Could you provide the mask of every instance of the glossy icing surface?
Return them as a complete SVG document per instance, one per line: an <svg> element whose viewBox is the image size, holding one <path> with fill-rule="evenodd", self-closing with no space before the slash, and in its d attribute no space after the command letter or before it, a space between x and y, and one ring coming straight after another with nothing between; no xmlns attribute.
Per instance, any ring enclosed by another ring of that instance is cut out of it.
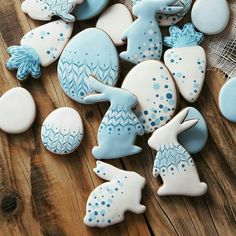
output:
<svg viewBox="0 0 236 236"><path fill-rule="evenodd" d="M193 23L198 30L206 34L211 35L217 34L223 31L226 27L228 23L230 14L229 8L228 4L226 0L196 0L194 3L191 14L191 18Z"/></svg>
<svg viewBox="0 0 236 236"><path fill-rule="evenodd" d="M143 61L150 60L157 60L161 59L163 47L162 42L162 34L159 27L158 23L156 19L156 14L159 13L174 14L180 11L183 7L175 6L170 6L177 1L175 0L162 1L154 0L146 0L142 1L133 7L133 15L138 18L129 26L127 30L123 33L122 40L127 40L127 51L121 52L120 57L124 60L128 61L134 64L137 64Z"/></svg>
<svg viewBox="0 0 236 236"><path fill-rule="evenodd" d="M26 0L22 3L21 8L23 12L28 14L32 19L46 21L51 19L53 15L56 15L60 17L64 20L68 22L72 22L76 19L75 18L74 16L70 14L76 4L80 4L84 1L82 0L31 0Z"/></svg>
<svg viewBox="0 0 236 236"><path fill-rule="evenodd" d="M171 119L176 110L178 97L174 82L171 75L168 70L161 62L152 60L143 62L135 66L128 74L124 80L124 81L121 87L130 91L138 97L138 103L134 110L136 114L140 120L144 128L145 132L152 132L156 129L164 125L167 121Z"/></svg>
<svg viewBox="0 0 236 236"><path fill-rule="evenodd" d="M21 40L21 46L12 46L8 48L8 52L11 56L7 62L6 65L7 68L12 70L17 69L17 77L20 81L26 79L28 75L30 75L35 78L40 77L41 71L40 64L43 66L47 66L55 61L59 57L61 53L68 41L72 33L73 28L73 24L65 22L62 20L58 20L43 25L36 28L28 32Z"/></svg>
<svg viewBox="0 0 236 236"><path fill-rule="evenodd" d="M57 109L50 113L44 121L42 127L41 132L41 136L42 142L45 148L49 151L56 154L68 154L74 151L78 147L82 140L83 136L83 126L81 118L78 112L71 108L67 107L63 107Z"/></svg>
<svg viewBox="0 0 236 236"><path fill-rule="evenodd" d="M8 133L16 134L25 132L26 131L30 128L35 119L36 113L36 106L33 98L29 92L25 89L20 87L16 87L11 89L4 93L0 99L0 128L4 131Z"/></svg>
<svg viewBox="0 0 236 236"><path fill-rule="evenodd" d="M187 13L190 9L191 8L192 0L179 0L173 5L183 7L183 9L178 13L173 15L163 14L158 14L157 16L158 22L160 26L169 26L178 23ZM133 6L142 1L140 0L132 0L132 4Z"/></svg>
<svg viewBox="0 0 236 236"><path fill-rule="evenodd" d="M185 119L185 121L193 119L198 119L198 123L196 125L189 129L181 133L178 137L179 143L186 149L188 153L193 154L195 154L201 151L204 147L207 141L208 137L208 131L207 126L205 120L202 115L197 109L193 107L189 107L189 111L187 116Z"/></svg>
<svg viewBox="0 0 236 236"><path fill-rule="evenodd" d="M133 21L131 13L129 11L125 5L121 4L114 4L108 8L102 13L97 22L96 27L105 31L111 38L115 45L119 46L124 44L124 41L121 40L123 32L131 25Z"/></svg>
<svg viewBox="0 0 236 236"><path fill-rule="evenodd" d="M94 171L99 177L105 180L110 181L100 185L92 191L87 201L86 210L86 214L84 218L84 223L91 227L104 227L119 223L124 220L124 215L126 211L130 211L135 213L140 214L144 212L146 208L145 206L140 204L142 196L142 192L141 192L145 185L145 179L141 176L135 172L121 170L109 164L97 160L97 165Z"/></svg>
<svg viewBox="0 0 236 236"><path fill-rule="evenodd" d="M109 2L109 0L84 0L84 1L81 5L77 6L75 12L75 16L77 20L87 20L92 18L96 16L100 13L102 12Z"/></svg>
<svg viewBox="0 0 236 236"><path fill-rule="evenodd" d="M98 80L110 86L114 86L116 84L119 74L119 60L117 52L109 36L103 31L99 29L93 28L89 28L74 36L69 42L66 47L61 56L58 63L58 76L61 86L67 95L72 99L80 103L86 103L83 98L88 94L93 93L93 89L90 85L87 79L91 74L95 76Z"/></svg>
<svg viewBox="0 0 236 236"><path fill-rule="evenodd" d="M236 78L231 78L225 83L220 92L219 99L219 104L220 110L224 117L230 121L232 122L236 122Z"/></svg>
<svg viewBox="0 0 236 236"><path fill-rule="evenodd" d="M103 118L99 127L98 132L98 146L94 147L92 151L93 154L96 159L110 159L119 158L139 153L142 149L134 144L137 135L143 135L144 133L142 125L135 114L133 113L132 109L137 103L137 98L130 92L126 90L114 87L110 87L103 84L94 78L95 77L89 76L89 82L93 88L97 93L95 94L89 95L84 98L86 102L93 103L106 101L110 101L110 106Z"/></svg>
<svg viewBox="0 0 236 236"><path fill-rule="evenodd" d="M201 182L196 168L193 159L183 146L177 141L177 136L183 132L193 127L198 121L197 119L187 120L189 121L184 121L190 109L186 108L179 113L169 122L164 126L156 130L148 141L149 146L157 151L156 157L154 163L153 169L153 173L154 177L160 176L163 180L163 184L158 190L158 195L162 196L169 195L201 196L206 193L207 189L207 183Z"/></svg>

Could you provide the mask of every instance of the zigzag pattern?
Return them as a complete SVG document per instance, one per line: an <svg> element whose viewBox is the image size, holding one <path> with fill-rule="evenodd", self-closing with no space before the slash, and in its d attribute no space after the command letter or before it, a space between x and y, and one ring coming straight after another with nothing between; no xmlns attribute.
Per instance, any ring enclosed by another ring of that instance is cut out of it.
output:
<svg viewBox="0 0 236 236"><path fill-rule="evenodd" d="M87 80L87 79L91 74L95 75L98 80L105 84L110 85L108 86L114 85L118 73L118 69L110 64L109 66L105 67L100 66L98 61L96 65L91 65L89 66L86 60L80 64L74 62L61 59L58 66L58 77L62 86L67 94L78 99L84 98L82 97L93 92L93 89Z"/></svg>
<svg viewBox="0 0 236 236"><path fill-rule="evenodd" d="M54 13L59 13L61 15L66 15L72 10L73 6L73 0L45 0L45 6L46 4L49 8L49 10L56 12Z"/></svg>
<svg viewBox="0 0 236 236"><path fill-rule="evenodd" d="M178 171L179 164L181 163L185 163L188 165L190 165L190 160L192 160L192 159L188 152L179 144L180 145L173 145L173 147L162 145L161 147L157 152L156 159L155 157L154 165L153 169L156 169L160 174L163 169L167 171L170 166L175 167Z"/></svg>
<svg viewBox="0 0 236 236"><path fill-rule="evenodd" d="M43 125L42 128L42 141L45 147L50 150L56 153L64 153L66 154L71 152L77 148L80 143L82 139L83 134L78 132L76 133L67 132L67 133L61 131L63 130L57 130L50 127L48 127L45 125Z"/></svg>

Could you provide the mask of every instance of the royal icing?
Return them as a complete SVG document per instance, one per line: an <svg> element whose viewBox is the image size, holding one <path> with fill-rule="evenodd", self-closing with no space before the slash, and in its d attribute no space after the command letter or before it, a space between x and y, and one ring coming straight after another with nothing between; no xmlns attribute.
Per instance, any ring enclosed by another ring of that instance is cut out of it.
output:
<svg viewBox="0 0 236 236"><path fill-rule="evenodd" d="M36 106L33 98L29 92L25 89L20 87L16 87L11 89L4 93L0 99L0 129L1 129L7 133L18 134L18 133L22 133L28 130L31 126L35 119L36 115Z"/></svg>
<svg viewBox="0 0 236 236"><path fill-rule="evenodd" d="M86 212L84 219L85 224L91 227L104 227L119 223L124 220L124 215L126 211L131 211L137 214L141 214L146 210L145 206L140 204L142 196L142 190L145 185L145 179L141 176L135 172L127 171L119 169L113 166L97 160L97 167L93 169L95 173L101 178L110 182L107 182L102 184L93 190L89 197L87 201Z"/></svg>
<svg viewBox="0 0 236 236"><path fill-rule="evenodd" d="M88 28L75 36L71 39L65 48L59 60L58 65L58 77L62 88L69 97L74 100L80 103L86 103L83 97L94 92L88 81L88 77L93 74L98 80L110 86L114 86L116 84L119 74L119 60L117 52L109 36L103 31L99 29L93 28Z"/></svg>
<svg viewBox="0 0 236 236"><path fill-rule="evenodd" d="M189 129L181 133L178 137L179 143L186 149L188 153L193 154L195 154L201 151L204 147L207 141L208 137L208 131L207 126L205 120L202 115L197 109L193 107L188 107L189 111L187 116L185 120L186 121L194 119L198 119L198 121L196 125Z"/></svg>
<svg viewBox="0 0 236 236"><path fill-rule="evenodd" d="M163 14L158 14L157 16L158 22L160 26L169 26L178 23L187 13L190 9L191 8L192 0L176 0L176 3L172 4L176 6L181 6L182 8L182 10L178 13L173 15ZM137 4L143 0L132 0L132 4L133 6Z"/></svg>
<svg viewBox="0 0 236 236"><path fill-rule="evenodd" d="M149 60L141 63L135 66L128 74L124 80L122 87L123 88L128 90L137 96L138 100L138 104L134 109L134 111L138 117L142 124L145 132L152 132L156 129L164 125L167 121L171 119L176 110L178 97L174 82L171 75L168 70L161 62L153 60Z"/></svg>
<svg viewBox="0 0 236 236"><path fill-rule="evenodd" d="M70 14L71 12L74 8L76 4L80 4L84 1L82 0L31 0L26 0L22 3L21 8L23 12L28 14L32 19L46 21L51 20L52 16L56 15L60 17L64 20L68 22L72 22L76 19L75 18L74 16Z"/></svg>
<svg viewBox="0 0 236 236"><path fill-rule="evenodd" d="M58 58L69 39L72 33L73 27L73 23L67 23L62 20L56 20L58 21L51 22L36 28L27 33L21 40L21 46L12 46L8 48L8 52L11 56L6 63L6 67L11 70L17 69L17 78L20 80L24 80L30 75L34 78L39 78L41 74L41 69L40 65L47 66L52 63Z"/></svg>
<svg viewBox="0 0 236 236"><path fill-rule="evenodd" d="M164 44L167 46L172 47L172 49L167 50L164 55L164 60L165 64L168 68L172 74L175 80L181 94L188 102L195 102L199 96L204 82L206 67L206 55L204 49L198 45L203 39L203 34L199 32L196 32L193 25L189 23L190 24L185 24L182 30L176 26L171 26L169 30L170 32L170 36L164 38Z"/></svg>
<svg viewBox="0 0 236 236"><path fill-rule="evenodd" d="M225 83L220 92L219 99L219 105L221 113L222 113L225 118L232 122L236 122L236 77L230 79Z"/></svg>
<svg viewBox="0 0 236 236"><path fill-rule="evenodd" d="M185 148L178 143L177 136L184 131L194 126L198 121L197 119L187 120L189 121L183 121L185 120L189 110L190 109L186 108L175 116L171 121L164 126L156 130L148 141L149 146L157 151L156 157L154 163L153 172L154 178L160 175L163 181L163 185L159 188L157 193L161 196L170 195L200 196L206 193L207 189L206 183L200 181L198 173L192 158Z"/></svg>
<svg viewBox="0 0 236 236"><path fill-rule="evenodd" d="M226 27L228 23L230 14L229 8L228 4L226 0L196 0L194 3L191 14L191 18L193 23L198 30L208 35L212 35L217 34L223 31Z"/></svg>
<svg viewBox="0 0 236 236"><path fill-rule="evenodd" d="M87 20L92 18L96 16L105 9L105 8L109 2L109 0L84 0L84 1L81 5L77 6L75 12L75 16L77 20Z"/></svg>
<svg viewBox="0 0 236 236"><path fill-rule="evenodd" d="M83 136L83 124L80 116L78 112L72 108L66 107L61 108L57 109L50 113L44 121L42 127L41 132L41 136L42 142L45 148L49 151L56 154L68 154L74 151L78 147L82 140Z"/></svg>
<svg viewBox="0 0 236 236"><path fill-rule="evenodd" d="M93 89L99 93L86 96L84 99L86 102L93 103L106 101L110 101L110 106L108 110L104 116L99 127L98 132L98 146L94 147L92 151L93 154L96 159L110 159L119 158L139 153L142 149L139 147L134 145L135 140L137 135L143 135L144 133L142 125L136 116L131 109L137 104L137 98L130 92L126 90L105 85L94 78L95 77L89 76L88 80Z"/></svg>
<svg viewBox="0 0 236 236"><path fill-rule="evenodd" d="M111 38L115 45L119 46L124 44L125 42L121 40L123 32L131 25L133 21L131 13L129 11L125 5L121 4L118 3L111 6L104 11L99 18L97 22L96 27L101 29L105 31Z"/></svg>
<svg viewBox="0 0 236 236"><path fill-rule="evenodd" d="M182 7L176 6L169 6L177 1L175 0L160 1L158 0L144 0L139 3L133 7L133 13L137 18L123 34L122 40L127 40L127 51L121 52L120 55L121 58L134 64L136 64L146 60L154 59L158 60L161 58L162 54L163 47L162 42L162 35L158 24L156 18L156 13L174 14L182 10Z"/></svg>

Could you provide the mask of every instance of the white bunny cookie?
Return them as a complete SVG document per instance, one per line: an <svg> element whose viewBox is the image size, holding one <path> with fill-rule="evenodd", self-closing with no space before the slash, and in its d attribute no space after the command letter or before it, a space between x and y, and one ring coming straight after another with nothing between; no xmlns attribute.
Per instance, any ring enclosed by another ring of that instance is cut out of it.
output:
<svg viewBox="0 0 236 236"><path fill-rule="evenodd" d="M142 193L141 195L141 191L145 184L145 179L141 176L135 172L121 170L109 164L99 161L97 161L97 167L93 170L99 177L106 180L111 182L104 183L99 186L93 190L88 199L86 209L86 214L84 218L84 223L91 227L104 227L118 223L124 220L124 213L127 211L131 211L137 214L140 214L144 212L146 208L145 206L140 204Z"/></svg>
<svg viewBox="0 0 236 236"><path fill-rule="evenodd" d="M177 195L196 196L200 196L206 193L207 189L206 183L200 181L198 173L192 158L182 145L180 145L177 139L177 136L184 131L194 126L199 120L195 119L184 121L188 114L189 109L187 108L178 114L168 123L164 126L155 131L151 137L148 141L149 146L154 149L158 151L154 162L153 173L154 177L160 175L164 183L158 190L158 195L162 196L167 195Z"/></svg>

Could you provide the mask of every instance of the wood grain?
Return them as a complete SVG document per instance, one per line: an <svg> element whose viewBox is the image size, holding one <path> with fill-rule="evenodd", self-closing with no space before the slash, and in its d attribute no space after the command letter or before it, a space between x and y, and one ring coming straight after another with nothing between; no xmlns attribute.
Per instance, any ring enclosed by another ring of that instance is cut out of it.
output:
<svg viewBox="0 0 236 236"><path fill-rule="evenodd" d="M218 96L220 89L225 82L220 72L208 72L206 76L206 82L199 100L193 105L200 110L206 119L209 130L209 140L203 151L194 157L202 180L209 184L209 190L205 196L197 198L179 197L158 197L156 192L162 181L152 178L152 167L155 154L147 145L148 135L138 138L138 144L144 149L141 154L120 160L107 161L120 168L136 171L147 178L147 184L143 192L143 203L148 207L144 215L127 214L124 222L104 229L92 229L87 227L82 223L85 212L86 201L91 191L102 182L92 171L95 166L95 161L91 153L91 149L96 143L96 135L101 118L107 108L107 104L91 105L81 105L74 102L67 97L60 88L56 72L57 63L43 69L43 74L40 80L31 79L21 84L15 79L15 72L8 71L5 67L5 63L8 58L6 47L19 43L22 36L31 29L43 23L31 20L21 12L20 7L21 2L17 0L0 0L0 95L12 87L22 86L29 90L37 103L38 115L33 127L22 135L7 135L0 130L0 236L10 236L67 235L71 236L90 235L144 235L236 235L235 207L236 203L236 182L235 178L236 168L236 124L230 123L223 118L218 109ZM83 119L85 131L83 142L76 152L65 157L59 157L48 152L43 148L40 138L40 131L42 123L48 114L56 108L62 106L69 106L79 111ZM75 33L87 26L94 26L94 21L84 24L76 24ZM120 84L125 75L130 69L126 64L122 63ZM180 101L180 108L187 105L184 101Z"/></svg>

